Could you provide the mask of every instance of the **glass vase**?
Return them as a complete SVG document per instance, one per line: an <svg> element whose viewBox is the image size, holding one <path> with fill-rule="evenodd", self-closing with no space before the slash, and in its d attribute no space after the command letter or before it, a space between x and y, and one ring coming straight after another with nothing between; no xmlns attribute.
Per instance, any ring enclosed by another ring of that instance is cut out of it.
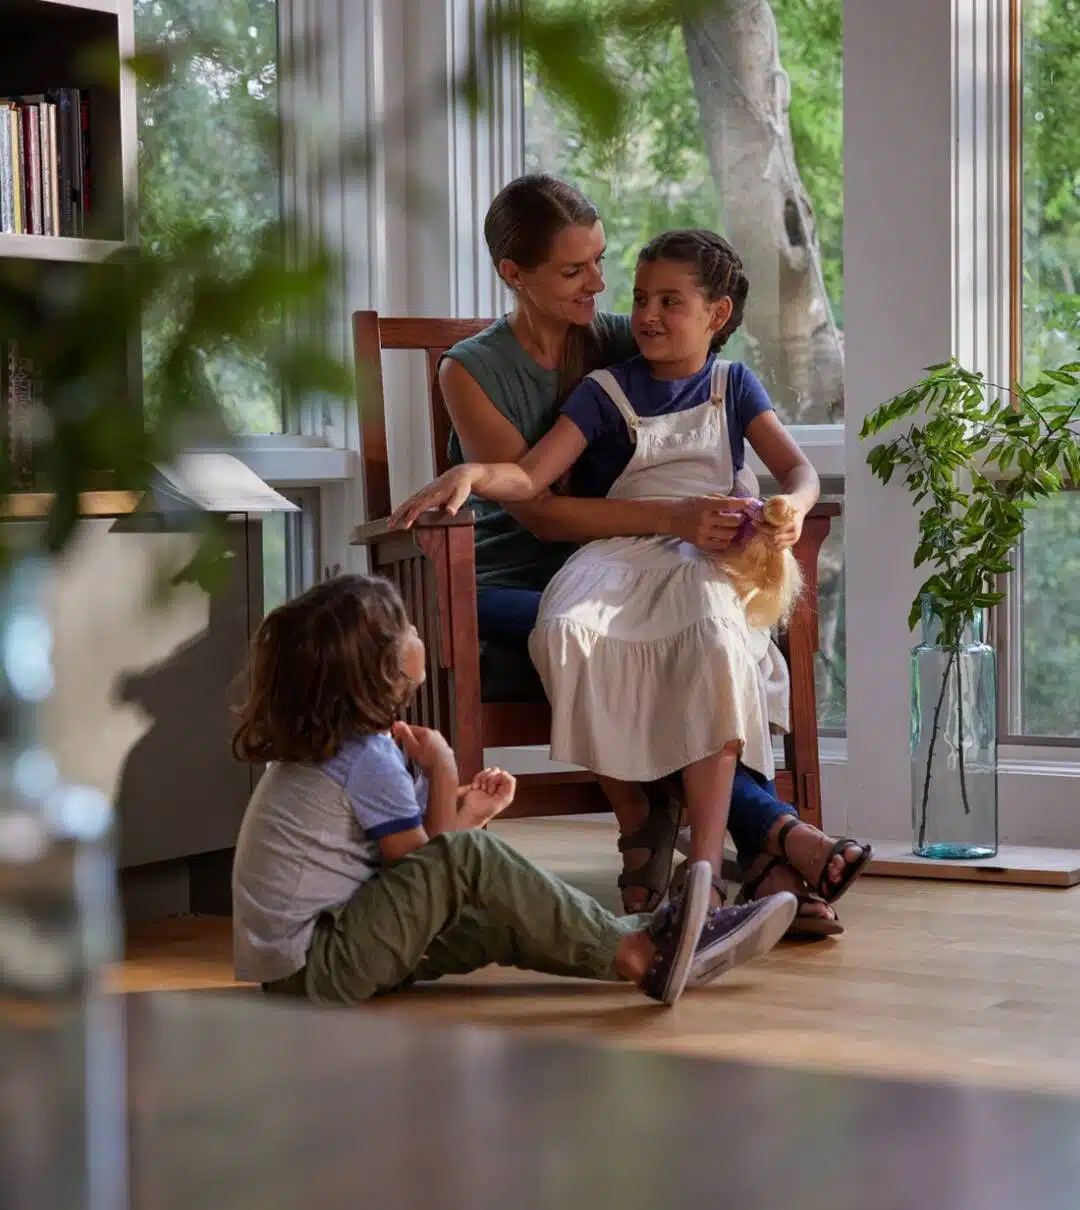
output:
<svg viewBox="0 0 1080 1210"><path fill-rule="evenodd" d="M106 996L101 985L107 962L117 957L120 928L110 804L98 791L65 784L36 733L38 706L52 692L51 633L42 600L44 566L24 559L0 572L0 1204L11 1210L123 1210L127 1198L125 1070L121 996Z"/></svg>
<svg viewBox="0 0 1080 1210"><path fill-rule="evenodd" d="M923 601L921 642L911 652L910 749L914 855L938 859L975 859L995 856L998 848L997 755L997 687L995 650L984 641L985 616L981 611L966 628L955 648L940 645L940 624Z"/></svg>

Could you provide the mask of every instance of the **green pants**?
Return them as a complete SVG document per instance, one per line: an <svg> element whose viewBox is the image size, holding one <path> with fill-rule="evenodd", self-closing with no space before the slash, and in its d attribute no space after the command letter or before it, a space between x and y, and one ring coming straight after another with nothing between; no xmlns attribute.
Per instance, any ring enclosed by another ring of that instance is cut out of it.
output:
<svg viewBox="0 0 1080 1210"><path fill-rule="evenodd" d="M303 971L266 987L266 991L303 995L316 1002L353 1003L449 974L463 974L494 964L571 977L615 980L614 956L624 935L643 926L643 917L615 917L590 897L540 869L500 839L485 831L471 830L440 835L360 887L348 902L318 919Z"/></svg>

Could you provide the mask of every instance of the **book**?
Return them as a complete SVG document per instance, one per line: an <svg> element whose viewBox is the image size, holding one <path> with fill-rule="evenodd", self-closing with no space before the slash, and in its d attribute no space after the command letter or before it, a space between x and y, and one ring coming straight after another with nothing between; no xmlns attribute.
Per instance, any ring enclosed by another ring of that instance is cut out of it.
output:
<svg viewBox="0 0 1080 1210"><path fill-rule="evenodd" d="M90 98L85 89L61 88L37 95L0 98L0 232L7 234L26 234L73 237L86 235L92 208L93 187Z"/></svg>

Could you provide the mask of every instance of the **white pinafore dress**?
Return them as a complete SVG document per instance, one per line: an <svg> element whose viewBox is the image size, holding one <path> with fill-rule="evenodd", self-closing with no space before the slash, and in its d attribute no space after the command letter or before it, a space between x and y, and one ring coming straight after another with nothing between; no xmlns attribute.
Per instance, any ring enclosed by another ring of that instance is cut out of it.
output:
<svg viewBox="0 0 1080 1210"><path fill-rule="evenodd" d="M544 593L528 647L552 707L551 757L626 782L656 780L716 753L733 740L742 743L742 763L771 779L775 773L769 723L782 731L788 728L788 679L786 665L767 630L751 629L733 585L708 554L674 537L599 539L578 550L555 576ZM732 495L737 487L724 407L729 363L718 360L713 365L709 400L682 412L640 419L612 374L604 369L591 374L611 398L628 424L635 447L630 461L609 492L609 498L658 500L705 495Z"/></svg>

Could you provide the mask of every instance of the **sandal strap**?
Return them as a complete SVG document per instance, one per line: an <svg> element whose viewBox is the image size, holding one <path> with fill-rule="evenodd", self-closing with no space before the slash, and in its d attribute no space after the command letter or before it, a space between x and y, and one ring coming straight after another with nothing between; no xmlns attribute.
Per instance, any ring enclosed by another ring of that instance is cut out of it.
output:
<svg viewBox="0 0 1080 1210"><path fill-rule="evenodd" d="M869 861L871 854L870 848L853 838L843 838L836 841L825 860L817 884L817 892L826 903L830 904L843 893L854 880L865 868ZM828 878L830 864L834 857L844 854L851 848L858 849L862 855L861 859L845 863L845 870L839 882L833 883Z"/></svg>
<svg viewBox="0 0 1080 1210"><path fill-rule="evenodd" d="M795 865L791 861L786 851L787 845L787 839L791 832L803 822L796 816L789 816L778 832L776 839L777 846L783 861L790 865Z"/></svg>
<svg viewBox="0 0 1080 1210"><path fill-rule="evenodd" d="M754 874L744 878L739 896L747 901L752 900L756 892L765 880L777 867L788 864L784 858L770 855L767 860L763 862L761 869Z"/></svg>
<svg viewBox="0 0 1080 1210"><path fill-rule="evenodd" d="M658 784L645 784L643 788L649 800L649 811L641 826L633 833L618 837L618 849L622 854L632 850L647 850L649 855L641 865L629 870L624 868L617 880L618 889L644 889L650 893L644 910L653 910L660 902L667 889L679 826L678 815L674 809L675 805L665 787Z"/></svg>

